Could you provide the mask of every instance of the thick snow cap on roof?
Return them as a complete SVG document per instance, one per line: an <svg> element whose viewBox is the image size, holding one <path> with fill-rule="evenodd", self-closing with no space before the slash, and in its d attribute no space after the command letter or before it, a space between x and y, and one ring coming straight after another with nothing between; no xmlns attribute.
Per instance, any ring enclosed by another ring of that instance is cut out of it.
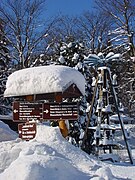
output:
<svg viewBox="0 0 135 180"><path fill-rule="evenodd" d="M82 94L83 96L85 93L85 80L82 74L78 71L72 68L66 66L56 65L50 65L48 66L44 66L28 68L17 71L11 74L8 78L6 86L6 91L5 89L4 96L7 97L28 95L37 94L41 94L57 92L62 92L66 89L72 84L74 83L78 88Z"/></svg>

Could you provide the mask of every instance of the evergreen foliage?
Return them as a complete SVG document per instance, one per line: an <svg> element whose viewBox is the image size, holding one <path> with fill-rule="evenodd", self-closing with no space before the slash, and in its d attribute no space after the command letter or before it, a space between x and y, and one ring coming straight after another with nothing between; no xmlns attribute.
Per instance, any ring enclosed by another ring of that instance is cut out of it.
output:
<svg viewBox="0 0 135 180"><path fill-rule="evenodd" d="M6 106L10 104L10 100L4 98L3 96L6 86L6 84L7 78L10 72L9 71L9 65L10 61L9 50L7 46L7 40L4 33L4 27L1 19L0 34L0 114L7 114L9 111L9 109L6 109Z"/></svg>
<svg viewBox="0 0 135 180"><path fill-rule="evenodd" d="M58 52L56 52L57 56L56 58L56 62L54 61L55 64L59 64L75 68L76 69L83 74L86 80L86 96L80 99L79 110L79 120L77 121L70 122L70 131L69 135L73 144L77 145L75 146L80 146L81 141L83 136L82 135L84 132L86 126L87 116L86 110L89 105L91 101L92 95L91 82L92 84L92 75L90 72L89 66L88 66L84 63L84 59L86 55L85 52L86 52L86 48L84 44L77 41L74 41L66 43L64 42L59 44L58 48L57 46Z"/></svg>

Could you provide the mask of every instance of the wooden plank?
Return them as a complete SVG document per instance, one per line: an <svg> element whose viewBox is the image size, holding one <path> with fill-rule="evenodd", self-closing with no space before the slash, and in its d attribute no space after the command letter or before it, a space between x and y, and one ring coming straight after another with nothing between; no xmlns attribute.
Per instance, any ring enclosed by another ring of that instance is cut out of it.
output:
<svg viewBox="0 0 135 180"><path fill-rule="evenodd" d="M13 121L16 122L26 122L32 120L38 120L42 121L43 120L42 115L42 103L28 102L14 102L13 105Z"/></svg>
<svg viewBox="0 0 135 180"><path fill-rule="evenodd" d="M65 119L70 120L76 120L78 117L78 108L77 103L44 103L43 106L43 119L46 120L58 120L60 119L67 120Z"/></svg>
<svg viewBox="0 0 135 180"><path fill-rule="evenodd" d="M78 107L77 103L72 102L70 103L50 103L26 102L14 102L13 105L13 121L16 122L25 122L33 120L38 120L42 122L44 120L57 120L61 119L66 120L77 120L78 116Z"/></svg>

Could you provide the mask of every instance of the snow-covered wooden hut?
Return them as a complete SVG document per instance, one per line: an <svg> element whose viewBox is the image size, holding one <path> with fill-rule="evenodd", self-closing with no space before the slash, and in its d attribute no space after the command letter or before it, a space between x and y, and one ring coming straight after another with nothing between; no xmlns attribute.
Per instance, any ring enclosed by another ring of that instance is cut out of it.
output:
<svg viewBox="0 0 135 180"><path fill-rule="evenodd" d="M31 100L29 99L36 101L38 100L55 99L55 97L60 96L63 98L72 97L72 98L76 98L85 94L85 80L82 74L78 71L72 68L66 66L56 65L51 65L47 66L44 66L28 68L16 71L9 76L7 81L6 88L4 95L6 97L11 97L20 98L23 100Z"/></svg>

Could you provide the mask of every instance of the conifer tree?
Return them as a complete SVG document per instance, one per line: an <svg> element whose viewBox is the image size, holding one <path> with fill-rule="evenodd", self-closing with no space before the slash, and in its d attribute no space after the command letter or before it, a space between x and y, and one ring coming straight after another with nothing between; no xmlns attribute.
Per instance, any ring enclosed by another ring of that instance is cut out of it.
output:
<svg viewBox="0 0 135 180"><path fill-rule="evenodd" d="M7 42L6 37L4 33L4 27L1 19L0 21L0 114L6 114L7 112L7 108L5 108L8 104L9 106L9 100L5 99L3 96L5 89L7 78L9 74L9 64L10 60L9 51L7 47Z"/></svg>
<svg viewBox="0 0 135 180"><path fill-rule="evenodd" d="M55 56L56 61L55 64L58 64L68 66L74 68L83 74L85 78L86 82L85 90L86 92L86 96L81 99L79 99L79 117L78 121L74 122L76 121L71 122L70 120L70 136L72 140L72 143L76 145L76 146L80 146L84 131L86 126L87 118L87 108L89 105L91 101L92 93L91 86L92 78L89 67L85 63L84 65L84 60L86 56L86 48L84 44L85 43L75 41L71 40L73 41L67 41L67 43L64 42L59 44L58 48L57 57L57 59Z"/></svg>

